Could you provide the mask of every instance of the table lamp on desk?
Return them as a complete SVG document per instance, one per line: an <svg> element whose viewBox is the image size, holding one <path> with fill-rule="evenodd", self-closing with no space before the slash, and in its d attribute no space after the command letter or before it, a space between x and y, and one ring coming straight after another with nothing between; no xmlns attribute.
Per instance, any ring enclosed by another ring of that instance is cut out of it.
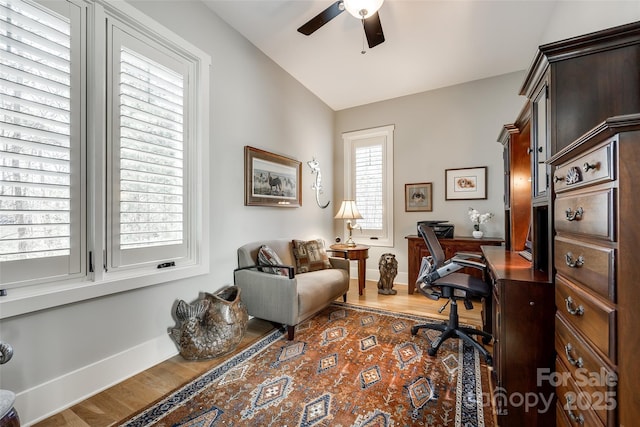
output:
<svg viewBox="0 0 640 427"><path fill-rule="evenodd" d="M356 244L352 238L352 230L359 227L356 225L352 225L352 220L357 219L361 219L363 218L358 209L354 200L343 200L338 212L334 217L336 219L345 219L348 221L346 223L349 234L348 240L345 243L345 245L350 246L356 246Z"/></svg>

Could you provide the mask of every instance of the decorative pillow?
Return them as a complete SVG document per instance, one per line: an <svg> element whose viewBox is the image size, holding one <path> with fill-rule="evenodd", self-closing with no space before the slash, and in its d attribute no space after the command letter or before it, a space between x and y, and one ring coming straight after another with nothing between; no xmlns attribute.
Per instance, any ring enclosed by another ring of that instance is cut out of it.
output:
<svg viewBox="0 0 640 427"><path fill-rule="evenodd" d="M266 267L267 266L279 265L283 265L282 261L277 254L273 249L266 245L262 245L259 249L257 257L257 264L260 266L265 266L261 270L268 273L286 276L288 276L288 269L284 268Z"/></svg>
<svg viewBox="0 0 640 427"><path fill-rule="evenodd" d="M303 273L332 268L329 259L325 250L322 238L309 241L293 240L293 255L296 262L296 267L297 273Z"/></svg>

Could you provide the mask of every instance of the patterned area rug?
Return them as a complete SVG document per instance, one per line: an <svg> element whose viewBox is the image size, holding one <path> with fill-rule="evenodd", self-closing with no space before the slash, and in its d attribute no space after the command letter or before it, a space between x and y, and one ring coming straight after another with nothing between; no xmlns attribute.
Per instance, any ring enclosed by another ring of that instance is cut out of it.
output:
<svg viewBox="0 0 640 427"><path fill-rule="evenodd" d="M456 339L447 340L441 347L436 358L428 356L426 349L430 341L438 336L440 332L421 330L414 338L409 331L412 325L430 320L425 318L339 303L334 303L314 317L297 327L295 341L286 341L281 330L272 332L245 350L164 398L122 425L129 426L307 426L494 426L493 413L488 390L488 369L475 349Z"/></svg>

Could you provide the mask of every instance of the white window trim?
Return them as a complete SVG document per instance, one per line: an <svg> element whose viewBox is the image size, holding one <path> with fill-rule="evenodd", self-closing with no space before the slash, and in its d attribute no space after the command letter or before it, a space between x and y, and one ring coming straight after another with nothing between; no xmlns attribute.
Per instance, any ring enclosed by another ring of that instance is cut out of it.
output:
<svg viewBox="0 0 640 427"><path fill-rule="evenodd" d="M210 216L209 195L209 174L207 164L209 157L209 78L211 59L209 55L173 33L124 1L86 1L88 14L88 27L93 27L95 31L86 31L89 56L87 63L88 112L87 153L86 166L93 172L88 179L88 208L87 245L92 254L93 271L81 280L75 279L35 284L7 289L7 294L0 297L0 320L11 317L71 303L209 273L209 221L205 220ZM192 223L199 238L195 245L191 264L162 270L128 271L113 273L103 271L104 255L103 250L106 246L105 230L98 229L106 222L105 192L106 184L105 158L106 154L106 101L104 97L104 84L106 77L106 43L104 25L108 14L137 28L143 28L147 35L165 40L191 53L191 59L197 64L194 76L197 81L199 97L191 102L197 103L194 131L198 142L193 148L192 152L197 170L195 179L190 190L199 204L193 211Z"/></svg>
<svg viewBox="0 0 640 427"><path fill-rule="evenodd" d="M356 131L346 132L342 134L344 146L344 199L353 199L355 195L353 189L354 187L352 177L352 146L355 141L381 136L385 138L384 146L385 160L385 170L384 189L386 196L384 210L385 228L387 231L387 238L382 238L372 239L368 236L361 234L357 229L353 231L352 236L353 240L358 244L362 244L370 246L394 247L393 211L393 156L394 134L395 125L388 125L380 127ZM349 235L345 225L343 229L343 235Z"/></svg>

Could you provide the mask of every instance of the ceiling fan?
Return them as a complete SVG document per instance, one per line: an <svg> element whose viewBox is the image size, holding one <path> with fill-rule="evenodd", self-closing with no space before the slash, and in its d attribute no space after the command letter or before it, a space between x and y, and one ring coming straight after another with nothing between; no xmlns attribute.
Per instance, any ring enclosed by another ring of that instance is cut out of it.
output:
<svg viewBox="0 0 640 427"><path fill-rule="evenodd" d="M384 42L385 40L378 12L384 0L338 0L316 16L300 27L297 31L305 35L310 35L341 13L346 9L351 15L361 20L369 47L372 48Z"/></svg>

